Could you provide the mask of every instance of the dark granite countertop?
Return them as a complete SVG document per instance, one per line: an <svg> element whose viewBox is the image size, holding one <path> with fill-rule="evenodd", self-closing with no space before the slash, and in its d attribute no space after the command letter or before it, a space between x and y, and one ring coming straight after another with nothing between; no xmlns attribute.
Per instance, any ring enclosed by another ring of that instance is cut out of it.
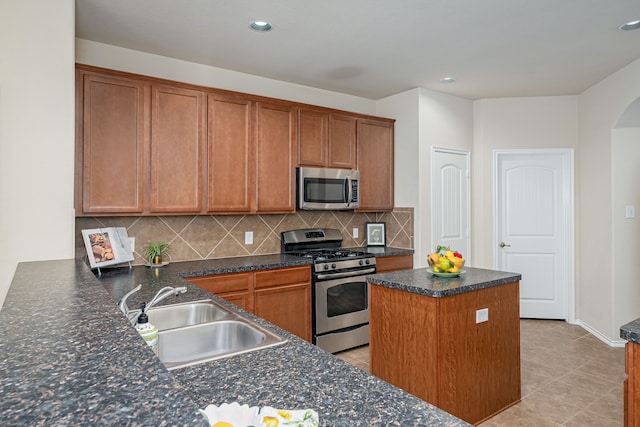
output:
<svg viewBox="0 0 640 427"><path fill-rule="evenodd" d="M370 246L366 247L351 248L353 249L360 250L370 254L373 254L377 257L395 256L402 255L412 255L415 251L411 249L396 248L383 246Z"/></svg>
<svg viewBox="0 0 640 427"><path fill-rule="evenodd" d="M373 284L406 291L433 297L443 297L472 291L494 286L515 282L521 280L521 274L476 268L464 267L465 273L457 277L448 278L435 276L425 268L384 273L367 276L368 281Z"/></svg>
<svg viewBox="0 0 640 427"><path fill-rule="evenodd" d="M156 269L142 267L105 269L98 279L81 260L72 260L20 263L0 315L0 426L39 425L154 425L158 426L207 425L196 410L212 403L236 402L259 406L267 405L291 409L312 408L319 412L322 426L468 426L468 424L294 336L206 292L184 280L186 276L216 274L303 265L308 261L280 254L219 260L175 263ZM148 300L163 286L186 286L189 291L176 297L167 298L163 304L211 298L253 319L288 339L283 345L171 371L167 370L130 325L117 307L116 300L141 282L142 290L130 298L129 306Z"/></svg>
<svg viewBox="0 0 640 427"><path fill-rule="evenodd" d="M620 329L620 337L630 342L636 343L640 344L640 319L637 319L624 325Z"/></svg>

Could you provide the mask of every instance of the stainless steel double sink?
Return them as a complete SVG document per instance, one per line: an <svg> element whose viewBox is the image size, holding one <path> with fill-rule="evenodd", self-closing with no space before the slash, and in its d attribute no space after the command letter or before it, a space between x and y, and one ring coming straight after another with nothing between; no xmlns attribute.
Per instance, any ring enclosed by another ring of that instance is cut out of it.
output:
<svg viewBox="0 0 640 427"><path fill-rule="evenodd" d="M232 311L212 300L197 301L151 308L147 312L149 321L159 329L158 355L163 364L170 370L176 369L242 353L250 352L285 343L285 339L261 326L253 320Z"/></svg>

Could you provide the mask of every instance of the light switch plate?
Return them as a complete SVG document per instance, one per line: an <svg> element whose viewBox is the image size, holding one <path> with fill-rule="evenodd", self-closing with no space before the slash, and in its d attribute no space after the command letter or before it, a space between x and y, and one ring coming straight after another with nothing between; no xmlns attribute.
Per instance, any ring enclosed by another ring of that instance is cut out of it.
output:
<svg viewBox="0 0 640 427"><path fill-rule="evenodd" d="M359 229L357 228L353 228L353 237L354 239L358 238L359 234Z"/></svg>
<svg viewBox="0 0 640 427"><path fill-rule="evenodd" d="M248 231L246 232L245 233L245 244L249 245L253 244L253 233L252 231Z"/></svg>
<svg viewBox="0 0 640 427"><path fill-rule="evenodd" d="M631 218L635 218L635 206L633 205L629 205L625 206L625 218L629 219Z"/></svg>
<svg viewBox="0 0 640 427"><path fill-rule="evenodd" d="M476 311L476 323L480 323L487 322L489 317L489 315L488 308L484 308Z"/></svg>

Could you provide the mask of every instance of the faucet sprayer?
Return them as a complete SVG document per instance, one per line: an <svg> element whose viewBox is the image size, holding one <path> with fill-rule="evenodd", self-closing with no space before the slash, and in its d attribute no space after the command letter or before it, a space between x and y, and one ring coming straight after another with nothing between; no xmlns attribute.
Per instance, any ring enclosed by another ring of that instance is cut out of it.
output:
<svg viewBox="0 0 640 427"><path fill-rule="evenodd" d="M187 291L186 287L166 287L159 290L149 303L146 304L146 309L149 309L163 300L172 294L176 296ZM134 293L140 290L142 285L140 284L128 293L119 301L118 306L132 324L135 324L140 313L136 312L132 314L126 303L127 298L131 296Z"/></svg>

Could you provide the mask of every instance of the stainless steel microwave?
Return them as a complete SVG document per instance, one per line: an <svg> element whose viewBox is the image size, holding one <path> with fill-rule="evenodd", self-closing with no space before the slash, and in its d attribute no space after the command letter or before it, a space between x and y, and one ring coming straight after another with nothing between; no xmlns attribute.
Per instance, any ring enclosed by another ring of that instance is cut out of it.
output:
<svg viewBox="0 0 640 427"><path fill-rule="evenodd" d="M347 210L359 208L359 171L342 169L301 167L297 169L297 204L299 209L306 210Z"/></svg>

